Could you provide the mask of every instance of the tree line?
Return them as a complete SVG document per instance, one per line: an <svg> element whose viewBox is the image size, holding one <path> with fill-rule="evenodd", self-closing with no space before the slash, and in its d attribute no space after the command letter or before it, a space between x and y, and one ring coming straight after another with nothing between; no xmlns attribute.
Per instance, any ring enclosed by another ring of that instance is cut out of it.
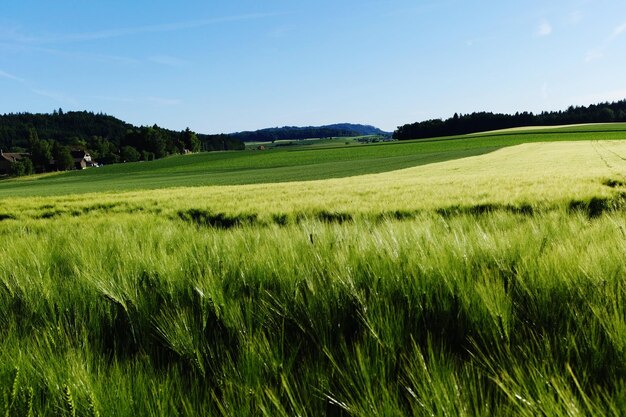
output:
<svg viewBox="0 0 626 417"><path fill-rule="evenodd" d="M506 114L486 112L476 112L469 114L456 114L452 117L444 120L440 119L433 119L401 126L393 133L393 137L400 140L428 138L457 135L525 126L544 126L588 123L626 122L626 99L617 102L596 104L585 106L571 106L565 111L542 112L538 114L527 112L511 114Z"/></svg>
<svg viewBox="0 0 626 417"><path fill-rule="evenodd" d="M170 155L191 152L225 150L242 150L246 147L242 142L227 135L213 135L197 134L188 128L182 131L169 130L156 125L136 127L111 116L89 112L64 112L61 108L50 114L17 113L0 115L0 148L6 152L29 153L31 158L25 158L15 164L14 175L21 175L37 172L72 169L74 162L71 151L85 151L91 154L93 159L104 164L154 160Z"/></svg>

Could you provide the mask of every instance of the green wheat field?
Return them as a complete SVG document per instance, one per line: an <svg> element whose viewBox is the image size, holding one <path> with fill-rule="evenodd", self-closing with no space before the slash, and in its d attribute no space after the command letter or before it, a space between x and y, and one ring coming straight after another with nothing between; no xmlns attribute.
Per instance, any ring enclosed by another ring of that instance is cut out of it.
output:
<svg viewBox="0 0 626 417"><path fill-rule="evenodd" d="M622 416L626 408L626 124L611 124L542 129L520 129L431 140L370 144L341 140L263 151L207 153L66 173L0 181L0 414L7 416Z"/></svg>

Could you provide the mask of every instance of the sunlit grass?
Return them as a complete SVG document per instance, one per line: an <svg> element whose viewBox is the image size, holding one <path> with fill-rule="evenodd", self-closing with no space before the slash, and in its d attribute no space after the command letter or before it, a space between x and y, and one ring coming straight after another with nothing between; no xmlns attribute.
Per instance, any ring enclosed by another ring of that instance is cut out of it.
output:
<svg viewBox="0 0 626 417"><path fill-rule="evenodd" d="M4 199L0 201L0 213L20 218L65 215L81 215L91 211L122 212L148 211L175 217L182 211L193 209L230 215L254 215L258 221L272 222L278 216L284 215L288 219L300 216L318 216L320 212L345 213L352 217L416 212L422 210L450 210L486 206L504 206L523 208L529 205L536 208L562 206L578 201L620 198L624 190L626 163L621 157L626 154L626 142L618 141L596 142L572 142L528 144L505 148L490 154L384 173L330 180L256 185L180 188L120 193L99 193L53 197Z"/></svg>
<svg viewBox="0 0 626 417"><path fill-rule="evenodd" d="M123 214L111 217L92 215L86 232L81 218L1 222L0 234L14 243L0 248L0 321L2 325L0 383L6 398L0 406L16 415L30 407L45 415L75 407L81 415L97 405L100 415L161 415L165 414L252 415L442 415L568 415L576 411L617 415L623 410L626 369L623 310L626 217L621 213L605 214L590 222L587 216L556 211L532 216L504 212L450 217L427 213L409 221L358 221L339 225L312 221L286 226L244 226L226 230L201 227L148 214Z"/></svg>

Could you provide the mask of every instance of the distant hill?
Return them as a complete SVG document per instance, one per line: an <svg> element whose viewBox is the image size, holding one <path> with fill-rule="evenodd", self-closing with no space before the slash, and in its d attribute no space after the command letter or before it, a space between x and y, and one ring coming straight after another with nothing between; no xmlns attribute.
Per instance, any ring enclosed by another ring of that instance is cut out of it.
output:
<svg viewBox="0 0 626 417"><path fill-rule="evenodd" d="M129 135L142 128L138 127L109 115L84 111L74 112L64 112L60 109L49 114L15 113L0 115L0 149L8 150L15 149L27 149L29 145L29 137L34 129L39 139L51 140L67 146L74 146L78 144L86 144L88 149L91 142L96 138L100 141L108 142L112 147L118 149L129 144ZM202 150L218 150L243 149L242 143L227 135L217 135L197 134ZM177 142L183 132L162 128L155 125L151 127L156 129L166 142ZM175 146L170 144L169 149L173 150Z"/></svg>
<svg viewBox="0 0 626 417"><path fill-rule="evenodd" d="M324 127L330 128L334 128L357 133L361 136L374 135L380 135L382 136L391 134L390 132L386 132L380 129L370 125L355 124L345 123L339 124L331 124Z"/></svg>
<svg viewBox="0 0 626 417"><path fill-rule="evenodd" d="M162 158L166 156L200 151L229 150L242 150L246 147L242 142L228 135L211 135L197 134L189 129L178 131L162 128L156 125L138 127L111 116L86 111L65 113L60 109L50 114L19 113L0 115L0 150L11 152L29 153L30 157L19 163L12 164L9 175L23 175L33 172L44 172L70 169L73 151L89 152L95 161L105 164L124 162L145 161Z"/></svg>
<svg viewBox="0 0 626 417"><path fill-rule="evenodd" d="M232 133L228 135L243 142L266 142L276 140L297 140L315 138L367 136L372 135L390 136L390 133L384 131L373 126L367 125L344 123L321 126L316 126L300 127L290 126L269 128L253 131L247 131Z"/></svg>
<svg viewBox="0 0 626 417"><path fill-rule="evenodd" d="M68 146L72 141L81 140L87 140L94 136L102 137L113 143L119 144L128 130L135 127L114 117L102 114L97 114L89 112L69 112L65 113L56 111L52 114L15 113L0 115L0 146L5 150L15 148L27 148L29 136L34 128L40 139L53 140Z"/></svg>

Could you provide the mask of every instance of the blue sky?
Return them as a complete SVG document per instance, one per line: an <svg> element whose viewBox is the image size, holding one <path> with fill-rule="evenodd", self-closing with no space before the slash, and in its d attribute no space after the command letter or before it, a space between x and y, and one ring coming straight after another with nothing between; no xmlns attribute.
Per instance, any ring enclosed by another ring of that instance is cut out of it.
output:
<svg viewBox="0 0 626 417"><path fill-rule="evenodd" d="M57 108L103 112L135 124L158 125L174 129L190 128L203 133L219 133L287 125L315 125L342 122L367 123L389 130L406 123L476 111L513 112L563 109L570 105L626 99L626 4L623 0L521 1L470 0L412 1L297 0L193 1L135 0L69 1L19 0L0 3L0 112L49 112Z"/></svg>

